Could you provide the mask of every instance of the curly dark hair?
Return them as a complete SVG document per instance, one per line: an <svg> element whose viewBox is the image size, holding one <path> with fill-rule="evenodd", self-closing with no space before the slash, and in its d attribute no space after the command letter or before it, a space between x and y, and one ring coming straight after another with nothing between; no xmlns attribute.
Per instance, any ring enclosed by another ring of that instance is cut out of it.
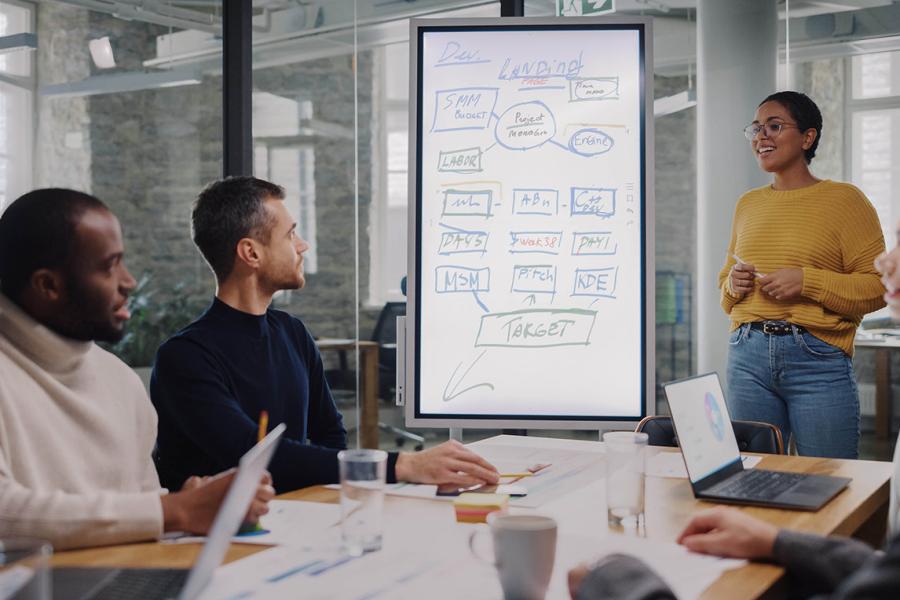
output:
<svg viewBox="0 0 900 600"><path fill-rule="evenodd" d="M799 130L802 133L815 128L817 135L810 148L806 149L804 153L807 164L811 162L815 155L821 136L823 120L820 110L814 101L805 94L794 91L782 91L771 94L762 101L759 106L771 101L778 102L786 108L796 122Z"/></svg>

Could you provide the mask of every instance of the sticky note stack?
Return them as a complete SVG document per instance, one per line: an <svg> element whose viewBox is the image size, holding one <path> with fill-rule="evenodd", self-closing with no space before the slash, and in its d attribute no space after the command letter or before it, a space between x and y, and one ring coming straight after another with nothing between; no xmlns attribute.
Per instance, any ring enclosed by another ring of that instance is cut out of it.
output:
<svg viewBox="0 0 900 600"><path fill-rule="evenodd" d="M463 493L454 499L454 507L457 522L472 523L482 523L486 522L487 515L493 512L507 512L509 496L501 494L469 493Z"/></svg>

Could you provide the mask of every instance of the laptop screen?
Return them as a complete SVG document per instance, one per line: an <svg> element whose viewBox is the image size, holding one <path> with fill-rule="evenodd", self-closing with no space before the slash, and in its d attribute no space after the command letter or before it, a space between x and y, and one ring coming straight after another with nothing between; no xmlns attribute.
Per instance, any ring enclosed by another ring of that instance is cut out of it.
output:
<svg viewBox="0 0 900 600"><path fill-rule="evenodd" d="M717 374L711 373L667 384L664 387L690 480L695 483L741 458Z"/></svg>

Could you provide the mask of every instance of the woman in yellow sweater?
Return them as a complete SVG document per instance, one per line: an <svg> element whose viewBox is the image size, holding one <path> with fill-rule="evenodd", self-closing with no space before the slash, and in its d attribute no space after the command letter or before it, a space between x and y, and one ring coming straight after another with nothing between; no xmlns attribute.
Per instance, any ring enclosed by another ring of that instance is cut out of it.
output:
<svg viewBox="0 0 900 600"><path fill-rule="evenodd" d="M801 455L853 458L858 456L859 412L857 389L852 367L853 339L862 316L883 306L883 288L872 262L885 248L877 213L864 194L853 185L816 178L808 169L821 135L822 115L814 102L802 93L786 91L770 95L759 105L754 121L744 129L760 168L774 175L773 184L746 192L737 203L726 264L719 275L722 307L732 320L727 375L729 409L735 419L770 422L780 428L786 443L792 432Z"/></svg>

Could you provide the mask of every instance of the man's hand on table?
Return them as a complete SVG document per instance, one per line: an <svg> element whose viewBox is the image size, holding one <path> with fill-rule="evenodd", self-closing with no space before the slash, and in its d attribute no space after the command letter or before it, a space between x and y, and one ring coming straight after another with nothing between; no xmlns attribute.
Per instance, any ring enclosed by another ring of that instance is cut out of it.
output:
<svg viewBox="0 0 900 600"><path fill-rule="evenodd" d="M732 508L718 507L697 513L676 541L693 552L733 558L752 559L766 559L772 557L774 543L779 531L777 527ZM607 580L611 577L619 577L617 571L621 569L615 562L627 559L633 569L650 568L631 557L618 557L612 556L599 563L582 563L568 572L569 589L572 599L579 598L579 593L587 577L594 576L594 587L601 583L610 585L615 582ZM604 568L615 564L615 569Z"/></svg>
<svg viewBox="0 0 900 600"><path fill-rule="evenodd" d="M180 531L196 534L207 534L236 473L236 469L232 469L211 477L191 477L185 483L181 491L161 496L164 521L164 531ZM268 512L268 503L275 495L270 474L265 473L258 486L245 518L245 522L256 523L260 517Z"/></svg>
<svg viewBox="0 0 900 600"><path fill-rule="evenodd" d="M772 557L775 540L779 531L776 526L748 515L734 508L718 507L697 513L688 525L680 535L677 541L691 551L700 553L732 558L753 559L767 559Z"/></svg>
<svg viewBox="0 0 900 600"><path fill-rule="evenodd" d="M400 453L396 463L396 476L398 481L404 481L427 484L454 484L462 486L470 486L483 483L496 484L500 477L495 467L457 441L451 440L428 450L416 453Z"/></svg>

